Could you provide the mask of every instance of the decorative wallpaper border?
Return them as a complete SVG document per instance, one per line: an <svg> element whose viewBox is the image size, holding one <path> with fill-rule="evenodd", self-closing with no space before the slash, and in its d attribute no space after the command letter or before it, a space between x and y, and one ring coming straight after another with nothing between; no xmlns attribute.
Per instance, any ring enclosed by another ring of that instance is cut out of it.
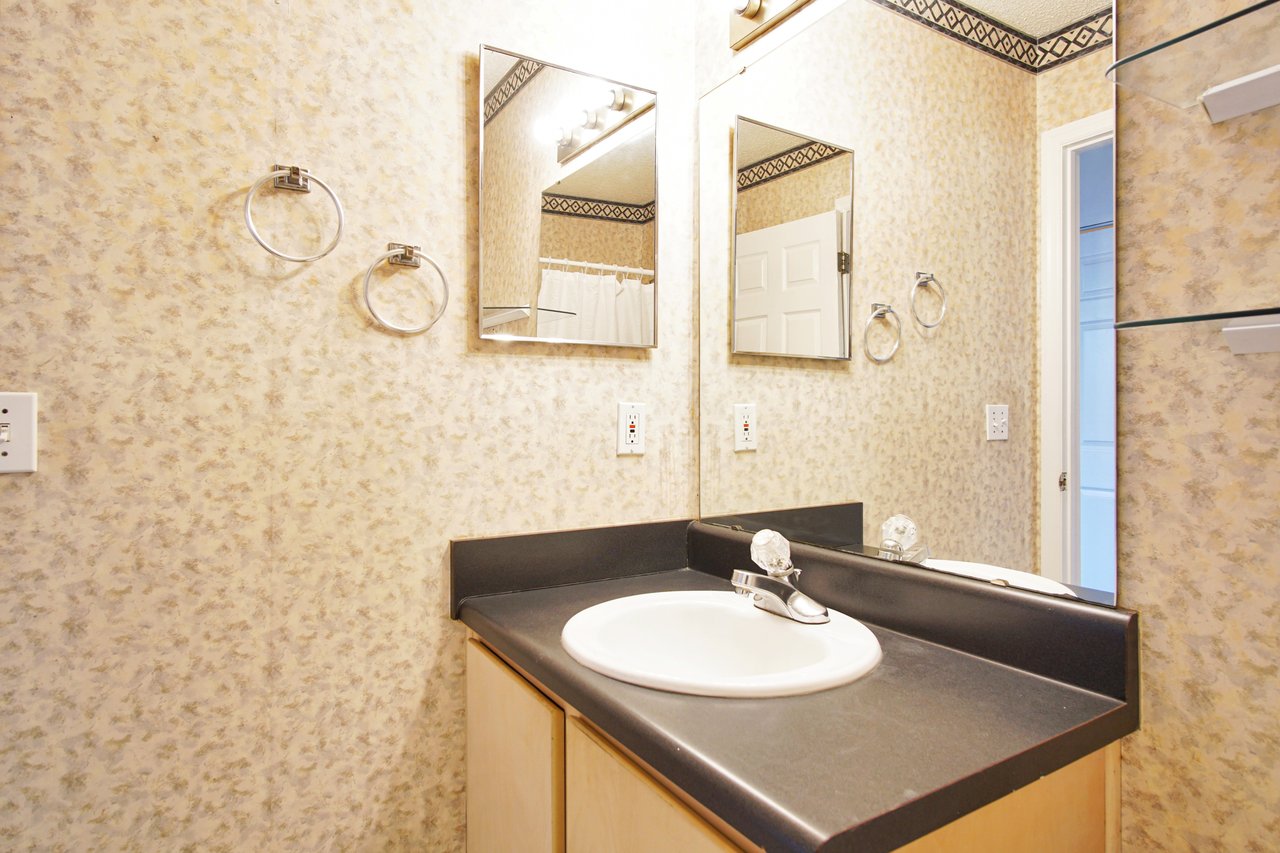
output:
<svg viewBox="0 0 1280 853"><path fill-rule="evenodd" d="M645 224L655 219L655 201L639 205L603 201L555 194L542 193L542 213L620 222L630 224Z"/></svg>
<svg viewBox="0 0 1280 853"><path fill-rule="evenodd" d="M1015 29L955 0L870 0L881 6L910 18L934 30L1034 74L1043 71L1110 45L1113 37L1114 18L1112 9L1104 10L1039 39Z"/></svg>
<svg viewBox="0 0 1280 853"><path fill-rule="evenodd" d="M818 142L811 142L739 169L737 177L738 190L745 190L841 155L849 153L844 149Z"/></svg>
<svg viewBox="0 0 1280 853"><path fill-rule="evenodd" d="M1112 10L1105 10L1090 18L1084 19L1040 39L1038 43L1040 54L1037 72L1044 71L1113 44L1114 16Z"/></svg>
<svg viewBox="0 0 1280 853"><path fill-rule="evenodd" d="M529 58L517 61L485 98L484 107L484 121L486 125L515 95L526 84L540 71L546 66Z"/></svg>

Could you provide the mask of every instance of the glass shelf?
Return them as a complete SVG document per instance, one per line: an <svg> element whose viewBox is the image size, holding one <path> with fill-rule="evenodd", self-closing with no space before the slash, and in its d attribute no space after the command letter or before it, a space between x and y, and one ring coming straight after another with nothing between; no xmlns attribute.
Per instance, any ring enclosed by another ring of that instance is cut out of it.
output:
<svg viewBox="0 0 1280 853"><path fill-rule="evenodd" d="M1189 315L1115 323L1115 330L1121 331L1177 324L1212 323L1221 331L1231 352L1237 356L1280 352L1280 307Z"/></svg>
<svg viewBox="0 0 1280 853"><path fill-rule="evenodd" d="M1211 88L1270 68L1280 63L1280 0L1264 0L1211 23L1120 60L1108 68L1107 75L1113 82L1138 91L1172 106L1186 108L1197 104L1201 95Z"/></svg>
<svg viewBox="0 0 1280 853"><path fill-rule="evenodd" d="M1280 315L1280 306L1275 307L1175 316L1141 320L1133 320L1116 323L1114 328L1118 331L1155 326L1210 321L1222 321L1271 315Z"/></svg>

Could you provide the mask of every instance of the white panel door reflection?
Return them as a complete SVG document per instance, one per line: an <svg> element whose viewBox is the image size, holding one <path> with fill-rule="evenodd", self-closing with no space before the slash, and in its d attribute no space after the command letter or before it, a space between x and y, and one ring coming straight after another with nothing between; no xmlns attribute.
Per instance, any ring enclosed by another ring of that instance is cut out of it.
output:
<svg viewBox="0 0 1280 853"><path fill-rule="evenodd" d="M842 300L837 258L841 248L841 212L831 211L736 236L733 351L778 354L806 357L842 357Z"/></svg>

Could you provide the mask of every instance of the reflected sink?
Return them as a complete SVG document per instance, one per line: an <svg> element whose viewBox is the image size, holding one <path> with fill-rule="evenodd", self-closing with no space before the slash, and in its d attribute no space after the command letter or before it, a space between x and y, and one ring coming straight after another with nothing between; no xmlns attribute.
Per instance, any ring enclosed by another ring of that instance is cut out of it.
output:
<svg viewBox="0 0 1280 853"><path fill-rule="evenodd" d="M924 567L1032 591L1074 597L1078 597L1070 588L1058 582L1032 573L985 564L966 561L930 558L921 563Z"/></svg>
<svg viewBox="0 0 1280 853"><path fill-rule="evenodd" d="M721 697L773 697L809 693L849 683L874 669L881 657L881 647L872 632L859 622L831 610L829 623L803 624L759 610L748 598L731 591L677 591L644 594L611 600L583 610L567 621L562 632L562 645L575 660L598 672L623 681L672 692Z"/></svg>

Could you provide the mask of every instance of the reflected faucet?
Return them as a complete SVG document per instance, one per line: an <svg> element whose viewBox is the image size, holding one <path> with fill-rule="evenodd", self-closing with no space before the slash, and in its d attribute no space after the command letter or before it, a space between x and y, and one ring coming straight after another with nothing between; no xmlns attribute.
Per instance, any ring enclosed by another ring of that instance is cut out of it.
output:
<svg viewBox="0 0 1280 853"><path fill-rule="evenodd" d="M829 621L828 610L792 585L791 578L799 576L801 570L795 568L790 559L790 546L786 539L774 531L765 528L754 535L751 550L752 560L764 570L766 574L745 570L734 570L731 581L739 595L751 596L756 607L771 613L806 624L821 624Z"/></svg>
<svg viewBox="0 0 1280 853"><path fill-rule="evenodd" d="M882 525L882 541L877 556L883 559L918 563L923 564L930 556L929 547L919 540L918 527L910 517L898 514L887 519Z"/></svg>

